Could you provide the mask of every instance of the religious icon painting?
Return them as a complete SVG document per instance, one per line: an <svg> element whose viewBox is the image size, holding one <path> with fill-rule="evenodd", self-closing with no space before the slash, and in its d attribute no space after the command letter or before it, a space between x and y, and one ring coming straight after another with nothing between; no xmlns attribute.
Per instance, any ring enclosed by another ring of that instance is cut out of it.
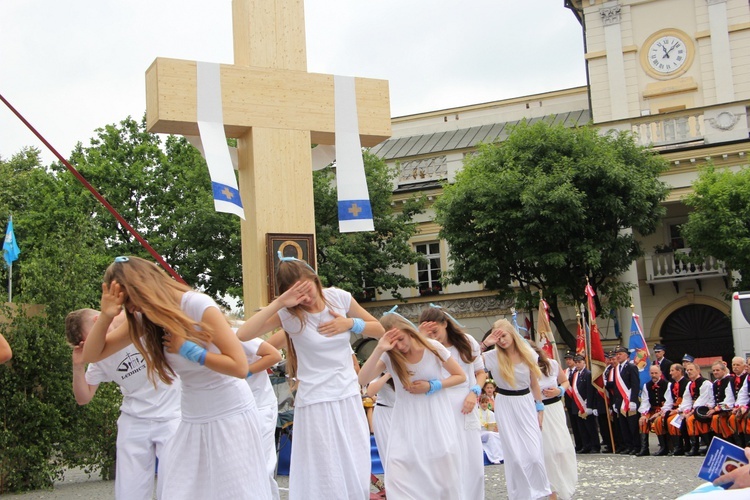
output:
<svg viewBox="0 0 750 500"><path fill-rule="evenodd" d="M279 294L275 276L275 272L279 263L278 253L280 252L283 257L293 257L304 261L314 269L316 268L315 259L315 243L313 234L296 234L274 233L266 233L267 262L267 268L269 288L269 302L276 298Z"/></svg>

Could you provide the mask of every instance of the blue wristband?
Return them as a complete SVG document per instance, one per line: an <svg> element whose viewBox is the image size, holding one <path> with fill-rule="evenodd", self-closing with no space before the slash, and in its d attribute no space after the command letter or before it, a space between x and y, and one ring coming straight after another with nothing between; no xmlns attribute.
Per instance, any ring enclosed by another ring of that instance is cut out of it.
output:
<svg viewBox="0 0 750 500"><path fill-rule="evenodd" d="M545 408L543 403L540 401L535 401L536 409L537 413L538 412L544 411Z"/></svg>
<svg viewBox="0 0 750 500"><path fill-rule="evenodd" d="M204 365L207 352L207 350L193 342L188 340L186 340L182 345L178 353L183 357L191 361L199 363L200 365Z"/></svg>
<svg viewBox="0 0 750 500"><path fill-rule="evenodd" d="M364 320L360 318L352 318L353 320L353 324L350 330L353 333L357 335L361 335L364 330L366 325Z"/></svg>
<svg viewBox="0 0 750 500"><path fill-rule="evenodd" d="M253 374L253 372L249 371L248 372L248 373L246 377L246 379L249 379Z"/></svg>
<svg viewBox="0 0 750 500"><path fill-rule="evenodd" d="M480 385L474 384L470 389L470 391L474 393L477 397L479 397L481 393L481 388L478 386Z"/></svg>
<svg viewBox="0 0 750 500"><path fill-rule="evenodd" d="M430 395L437 392L442 389L442 383L439 379L434 379L429 381L430 388L426 394L426 395Z"/></svg>
<svg viewBox="0 0 750 500"><path fill-rule="evenodd" d="M559 387L558 385L558 387L560 391L560 397L561 397L565 394L565 390L561 384Z"/></svg>

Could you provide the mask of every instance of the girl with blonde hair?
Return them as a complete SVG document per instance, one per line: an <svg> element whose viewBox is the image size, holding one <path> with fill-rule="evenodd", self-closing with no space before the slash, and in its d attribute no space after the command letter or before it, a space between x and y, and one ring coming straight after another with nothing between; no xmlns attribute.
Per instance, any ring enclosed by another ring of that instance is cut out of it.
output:
<svg viewBox="0 0 750 500"><path fill-rule="evenodd" d="M359 376L360 383L366 383L383 371L391 372L395 383L396 395L387 447L385 485L389 500L424 498L437 498L471 500L463 495L461 486L460 465L461 455L458 449L457 428L448 394L440 389L456 386L464 382L466 377L458 363L439 342L424 337L412 323L396 313L390 312L379 320L387 331L361 369Z"/></svg>
<svg viewBox="0 0 750 500"><path fill-rule="evenodd" d="M281 295L246 321L238 330L237 335L243 342L278 328L285 332L288 350L287 373L298 380L295 400L294 439L291 453L289 499L331 500L336 498L369 499L370 459L370 434L362 404L360 389L352 360L350 333L380 337L384 331L379 322L357 303L350 293L336 288L323 288L319 278L313 269L302 260L281 256L276 275Z"/></svg>
<svg viewBox="0 0 750 500"><path fill-rule="evenodd" d="M486 347L497 345L496 349L484 353L485 368L493 374L497 386L494 409L504 454L506 483L509 499L528 500L549 496L551 492L545 468L541 431L545 407L543 403L539 382L541 375L536 355L530 346L518 333L509 320L501 319L494 323L492 333L482 342Z"/></svg>
<svg viewBox="0 0 750 500"><path fill-rule="evenodd" d="M271 499L271 493L266 471L258 415L252 392L244 380L248 372L248 362L241 345L221 311L212 299L170 278L153 263L137 257L117 257L104 274L100 312L84 344L83 357L85 362L97 362L133 343L146 360L149 378L171 383L178 374L181 381L181 421L175 434L164 449L164 467L160 469L157 487L159 499L209 498L216 499ZM108 327L124 307L128 320L107 335Z"/></svg>

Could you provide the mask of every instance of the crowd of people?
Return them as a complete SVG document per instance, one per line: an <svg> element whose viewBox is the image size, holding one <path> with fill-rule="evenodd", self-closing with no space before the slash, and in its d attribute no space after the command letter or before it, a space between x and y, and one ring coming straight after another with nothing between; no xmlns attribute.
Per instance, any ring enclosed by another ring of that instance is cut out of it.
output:
<svg viewBox="0 0 750 500"><path fill-rule="evenodd" d="M584 357L568 352L565 357L567 378L574 390L566 394L566 408L574 437L576 453L613 452L638 456L693 456L704 455L711 439L715 436L742 447L750 445L750 423L748 385L749 360L738 357L732 358L731 367L721 360L717 360L711 365L709 378L704 377L693 356L685 354L680 363L674 363L665 357L666 346L657 343L654 347L655 358L649 369L650 380L641 386L636 366L629 360L628 348L620 347L605 355L607 362L603 377L606 393L599 393L591 382L591 373L585 366ZM652 433L656 438L658 448L652 451L650 441Z"/></svg>
<svg viewBox="0 0 750 500"><path fill-rule="evenodd" d="M415 325L393 309L377 320L346 291L323 287L315 271L302 260L281 256L276 275L280 295L234 330L213 300L170 278L154 264L136 257L117 257L104 274L100 310L82 309L68 314L65 333L73 351L73 392L78 404L88 404L102 382L117 382L123 394L117 441L116 499L160 498L277 499L275 439L277 404L266 370L280 361L280 347L287 351L287 375L295 382L294 429L289 486L289 499L370 499L370 431L374 434L383 464L388 499L439 498L481 500L485 496L484 457L503 464L510 499L573 498L577 482L576 453L614 452L642 456L651 454L648 437L654 433L660 446L654 455L700 455L713 434L742 446L748 444L750 425L747 364L741 357L732 360L731 372L722 361L712 365L712 381L706 380L690 355L677 364L664 359L665 346L657 345L649 382L641 386L638 371L623 346L608 354L602 391L597 390L584 358L570 353L564 357L565 369L523 338L511 322L500 318L483 341L478 342L446 311L429 303ZM351 333L379 339L374 351L358 372L349 341ZM374 411L369 425L361 400L363 387ZM10 346L0 336L0 361L11 358ZM257 337L274 332L266 342Z"/></svg>

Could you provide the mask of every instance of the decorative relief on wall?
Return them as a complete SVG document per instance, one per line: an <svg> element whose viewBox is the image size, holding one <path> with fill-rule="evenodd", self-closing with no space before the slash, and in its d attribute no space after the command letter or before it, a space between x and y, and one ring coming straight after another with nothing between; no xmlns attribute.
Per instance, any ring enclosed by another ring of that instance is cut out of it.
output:
<svg viewBox="0 0 750 500"><path fill-rule="evenodd" d="M619 24L621 20L620 11L621 13L621 7L618 5L611 7L601 8L599 12L605 26Z"/></svg>
<svg viewBox="0 0 750 500"><path fill-rule="evenodd" d="M730 112L724 111L715 116L717 118L712 118L707 120L713 128L725 131L733 129L738 122L741 117Z"/></svg>
<svg viewBox="0 0 750 500"><path fill-rule="evenodd" d="M457 319L485 316L490 315L498 316L511 314L510 308L514 306L514 301L511 299L501 301L494 297L478 297L473 298L437 301L431 302L436 305L440 306ZM414 322L418 321L419 316L424 308L429 306L429 303L421 302L419 303L413 303L399 304L397 312L403 316ZM393 306L367 308L369 312L378 319Z"/></svg>

